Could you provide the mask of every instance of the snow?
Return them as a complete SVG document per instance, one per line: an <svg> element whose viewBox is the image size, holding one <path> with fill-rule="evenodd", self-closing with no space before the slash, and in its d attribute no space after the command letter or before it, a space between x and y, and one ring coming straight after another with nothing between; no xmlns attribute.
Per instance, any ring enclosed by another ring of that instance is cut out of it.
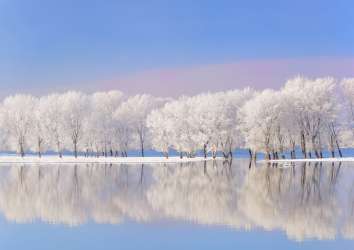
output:
<svg viewBox="0 0 354 250"><path fill-rule="evenodd" d="M102 157L98 158L94 157L85 157L79 156L76 158L72 156L64 156L61 158L57 156L43 156L40 158L37 156L27 156L23 157L17 156L0 156L0 164L9 163L15 163L38 164L70 164L93 163L102 163L125 164L130 164L155 163L159 164L172 163L177 163L198 162L208 160L213 160L213 158L209 158L199 157L191 158L169 157L168 159L164 157Z"/></svg>
<svg viewBox="0 0 354 250"><path fill-rule="evenodd" d="M257 162L281 163L285 163L296 162L354 162L354 157L345 157L341 158L337 157L339 158L316 158L298 159L287 159L269 160L261 160Z"/></svg>

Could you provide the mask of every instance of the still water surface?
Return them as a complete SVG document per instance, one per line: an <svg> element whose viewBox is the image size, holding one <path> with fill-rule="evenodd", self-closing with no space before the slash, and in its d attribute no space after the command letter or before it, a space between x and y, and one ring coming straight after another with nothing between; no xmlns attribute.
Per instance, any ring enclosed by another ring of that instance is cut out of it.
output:
<svg viewBox="0 0 354 250"><path fill-rule="evenodd" d="M270 166L259 164L250 166L248 160L234 160L231 164L220 161L216 162L166 165L54 165L47 166L0 165L0 249L232 249L241 248L264 249L354 249L354 175L354 163L299 164L292 166Z"/></svg>

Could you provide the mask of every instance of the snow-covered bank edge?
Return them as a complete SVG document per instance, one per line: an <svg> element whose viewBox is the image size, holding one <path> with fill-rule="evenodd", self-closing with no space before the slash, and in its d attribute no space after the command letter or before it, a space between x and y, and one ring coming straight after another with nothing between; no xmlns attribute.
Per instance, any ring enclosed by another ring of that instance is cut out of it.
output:
<svg viewBox="0 0 354 250"><path fill-rule="evenodd" d="M354 157L344 157L342 158L316 158L298 159L286 159L268 160L262 160L256 162L265 163L284 163L303 162L354 162Z"/></svg>
<svg viewBox="0 0 354 250"><path fill-rule="evenodd" d="M151 163L158 164L182 163L208 161L213 160L213 158L208 158L200 157L190 158L170 157L168 159L164 157L102 157L98 158L90 157L77 157L65 156L61 158L57 156L44 156L40 158L37 156L27 156L23 157L15 156L0 156L0 164L11 164L15 163L24 164L83 164L87 163L108 164L147 164Z"/></svg>

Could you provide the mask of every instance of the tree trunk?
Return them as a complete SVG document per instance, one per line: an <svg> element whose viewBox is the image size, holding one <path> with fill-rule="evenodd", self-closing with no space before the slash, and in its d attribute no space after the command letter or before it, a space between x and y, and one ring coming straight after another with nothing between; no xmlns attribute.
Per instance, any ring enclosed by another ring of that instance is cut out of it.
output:
<svg viewBox="0 0 354 250"><path fill-rule="evenodd" d="M41 158L41 141L39 138L38 143L38 157Z"/></svg>
<svg viewBox="0 0 354 250"><path fill-rule="evenodd" d="M301 132L301 146L302 152L304 156L304 158L307 158L306 147L306 145L305 136L303 132Z"/></svg>
<svg viewBox="0 0 354 250"><path fill-rule="evenodd" d="M144 156L144 144L142 140L141 142L141 154L143 158Z"/></svg>
<svg viewBox="0 0 354 250"><path fill-rule="evenodd" d="M230 149L229 154L230 158L232 159L233 158L233 154L231 150Z"/></svg>
<svg viewBox="0 0 354 250"><path fill-rule="evenodd" d="M163 154L166 158L167 160L169 158L168 153L169 152L164 152Z"/></svg>
<svg viewBox="0 0 354 250"><path fill-rule="evenodd" d="M57 141L57 149L59 157L62 158L62 155L60 147L60 143L61 142Z"/></svg>
<svg viewBox="0 0 354 250"><path fill-rule="evenodd" d="M24 157L25 154L24 151L23 143L21 141L20 146L20 153L21 157Z"/></svg>
<svg viewBox="0 0 354 250"><path fill-rule="evenodd" d="M273 150L272 155L273 159L276 159L276 154Z"/></svg>
<svg viewBox="0 0 354 250"><path fill-rule="evenodd" d="M338 140L335 140L337 148L340 158L342 158L342 152L339 145Z"/></svg>
<svg viewBox="0 0 354 250"><path fill-rule="evenodd" d="M270 157L270 153L265 153L265 158L266 160L270 160L271 156Z"/></svg>
<svg viewBox="0 0 354 250"><path fill-rule="evenodd" d="M296 145L294 140L292 143L293 158L294 160L296 157Z"/></svg>
<svg viewBox="0 0 354 250"><path fill-rule="evenodd" d="M76 159L77 157L77 142L74 142L74 155Z"/></svg>
<svg viewBox="0 0 354 250"><path fill-rule="evenodd" d="M253 153L253 159L255 163L257 159L257 152L255 150Z"/></svg>

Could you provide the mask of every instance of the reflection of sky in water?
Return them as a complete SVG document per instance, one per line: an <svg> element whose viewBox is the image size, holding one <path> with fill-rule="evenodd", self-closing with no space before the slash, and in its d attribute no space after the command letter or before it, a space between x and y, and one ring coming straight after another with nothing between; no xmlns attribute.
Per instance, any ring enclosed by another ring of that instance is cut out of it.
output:
<svg viewBox="0 0 354 250"><path fill-rule="evenodd" d="M294 249L300 248L337 249L352 249L354 236L354 168L348 163L331 165L329 162L322 165L312 163L306 167L300 164L289 168L280 168L260 166L249 168L248 162L234 161L232 166L209 162L204 166L202 162L184 165L128 166L79 165L75 166L1 166L0 171L0 211L2 215L0 222L0 247L4 249L18 248L45 249L51 248L58 249L102 249L147 249L215 248L232 249L239 247Z"/></svg>

